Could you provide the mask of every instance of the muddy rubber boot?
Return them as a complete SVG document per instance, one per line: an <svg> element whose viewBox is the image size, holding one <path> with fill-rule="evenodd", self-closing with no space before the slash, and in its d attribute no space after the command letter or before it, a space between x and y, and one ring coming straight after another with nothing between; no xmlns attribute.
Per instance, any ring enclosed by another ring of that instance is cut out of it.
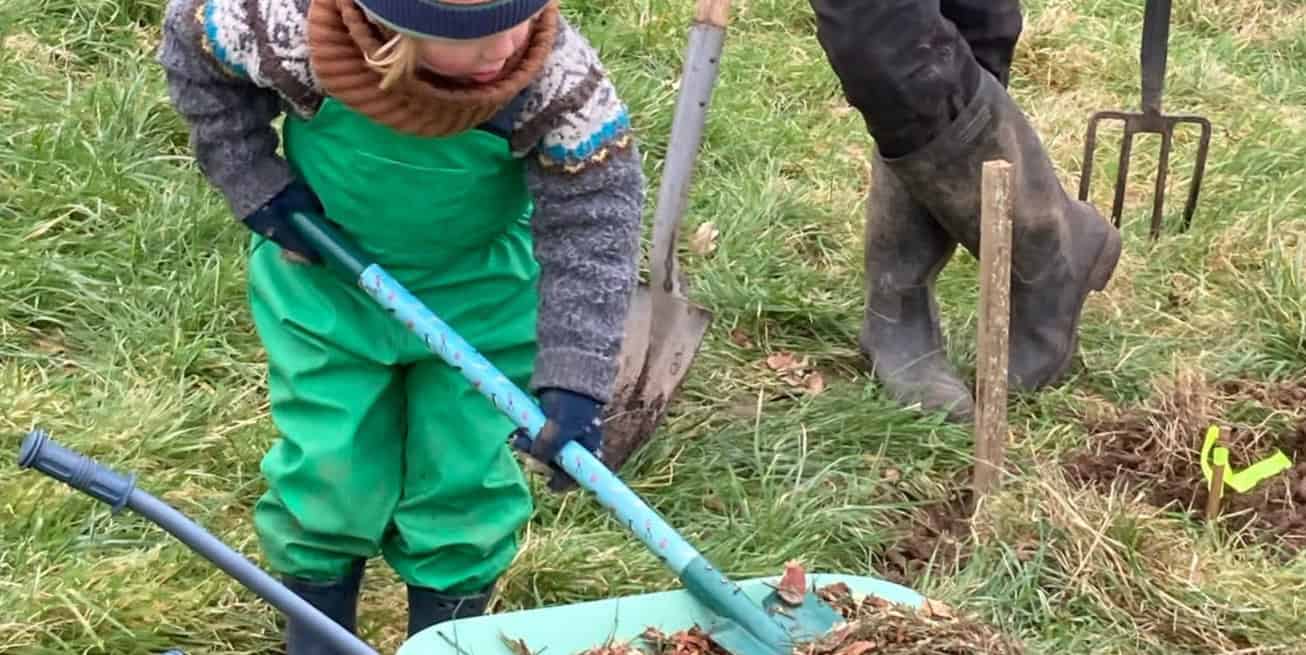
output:
<svg viewBox="0 0 1306 655"><path fill-rule="evenodd" d="M493 589L493 584L480 593L460 596L442 593L432 589L408 585L408 634L410 638L426 628L446 621L483 615L490 600Z"/></svg>
<svg viewBox="0 0 1306 655"><path fill-rule="evenodd" d="M964 247L978 258L982 166L987 160L1004 159L1013 165L1012 268L1009 383L1013 391L1031 390L1058 382L1068 369L1078 344L1078 326L1087 293L1105 288L1113 273L1121 252L1120 233L1089 204L1073 199L1064 190L1036 132L1000 83L989 73L983 72L975 95L948 129L924 148L888 162L909 190Z"/></svg>
<svg viewBox="0 0 1306 655"><path fill-rule="evenodd" d="M876 152L872 162L872 188L868 197L865 231L865 315L860 337L861 349L889 397L901 405L919 405L923 412L946 411L949 419L958 422L973 420L974 402L970 391L946 357L934 294L934 279L954 254L957 243L908 192Z"/></svg>
<svg viewBox="0 0 1306 655"><path fill-rule="evenodd" d="M283 584L293 592L352 633L356 631L357 605L365 562L360 560L353 567L348 575L343 579L325 582L316 582L289 577L283 578ZM301 625L292 619L288 619L285 636L286 642L286 655L332 655L341 651L332 648L331 643L311 629Z"/></svg>

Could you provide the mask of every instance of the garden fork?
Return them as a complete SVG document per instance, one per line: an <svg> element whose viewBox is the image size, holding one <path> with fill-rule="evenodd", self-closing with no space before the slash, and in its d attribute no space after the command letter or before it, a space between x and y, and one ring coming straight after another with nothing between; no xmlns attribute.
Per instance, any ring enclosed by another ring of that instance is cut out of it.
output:
<svg viewBox="0 0 1306 655"><path fill-rule="evenodd" d="M1171 0L1146 0L1140 57L1142 103L1140 112L1100 111L1090 117L1085 146L1084 167L1080 183L1079 200L1088 201L1098 122L1116 118L1125 124L1112 212L1113 223L1119 229L1134 135L1154 132L1162 137L1151 224L1151 239L1159 236L1174 128L1180 123L1195 123L1202 128L1196 163L1184 213L1181 231L1186 231L1190 226L1195 209L1205 167L1212 130L1211 122L1204 117L1193 115L1166 115L1161 113L1162 98L1167 61Z"/></svg>

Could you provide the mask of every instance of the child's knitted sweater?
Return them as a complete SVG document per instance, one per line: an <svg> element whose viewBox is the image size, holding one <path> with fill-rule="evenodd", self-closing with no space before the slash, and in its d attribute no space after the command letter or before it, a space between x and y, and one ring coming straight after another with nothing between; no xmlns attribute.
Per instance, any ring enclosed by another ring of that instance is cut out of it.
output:
<svg viewBox="0 0 1306 655"><path fill-rule="evenodd" d="M524 159L535 208L532 224L535 255L541 266L538 357L532 388L560 387L589 395L605 403L610 400L627 307L636 279L645 182L626 110L594 51L579 32L560 18L552 51L535 80L526 89L524 103L510 131L512 153ZM325 95L310 65L305 21L310 0L169 0L159 61L165 68L172 102L190 126L191 142L199 167L226 198L236 216L244 216L268 201L293 178L289 167L277 152L279 140L271 122L284 110L310 118Z"/></svg>

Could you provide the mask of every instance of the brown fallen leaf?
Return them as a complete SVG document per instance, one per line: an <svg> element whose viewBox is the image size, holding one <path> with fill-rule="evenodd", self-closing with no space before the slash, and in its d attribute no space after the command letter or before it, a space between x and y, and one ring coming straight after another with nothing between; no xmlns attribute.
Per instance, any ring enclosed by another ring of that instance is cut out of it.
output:
<svg viewBox="0 0 1306 655"><path fill-rule="evenodd" d="M773 370L780 372L790 371L801 368L805 365L805 360L800 361L792 352L783 351L769 355L766 359L766 365Z"/></svg>
<svg viewBox="0 0 1306 655"><path fill-rule="evenodd" d="M900 481L902 475L899 469L890 467L884 470L881 478L887 482L894 483Z"/></svg>
<svg viewBox="0 0 1306 655"><path fill-rule="evenodd" d="M823 376L818 372L812 372L807 377L804 383L805 388L814 395L822 393L825 388L825 382Z"/></svg>
<svg viewBox="0 0 1306 655"><path fill-rule="evenodd" d="M839 650L833 655L862 655L878 648L877 644L872 641L857 641Z"/></svg>
<svg viewBox="0 0 1306 655"><path fill-rule="evenodd" d="M754 347L753 342L748 334L740 328L734 328L729 333L730 340L737 346L750 349Z"/></svg>
<svg viewBox="0 0 1306 655"><path fill-rule="evenodd" d="M794 606L801 605L806 595L806 589L805 570L799 561L791 560L785 564L784 572L776 588L777 596L787 604Z"/></svg>
<svg viewBox="0 0 1306 655"><path fill-rule="evenodd" d="M691 237L689 243L690 250L695 254L701 256L709 254L716 250L717 246L717 240L720 233L713 223L706 222L699 225L695 232Z"/></svg>
<svg viewBox="0 0 1306 655"><path fill-rule="evenodd" d="M928 616L934 618L950 619L954 618L954 613L951 607L941 602L927 599L922 606L922 612Z"/></svg>

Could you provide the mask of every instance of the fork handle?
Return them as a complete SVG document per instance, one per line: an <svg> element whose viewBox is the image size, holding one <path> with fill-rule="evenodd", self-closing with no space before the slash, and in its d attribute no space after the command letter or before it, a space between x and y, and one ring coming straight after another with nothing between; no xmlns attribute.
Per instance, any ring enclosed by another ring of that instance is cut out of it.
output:
<svg viewBox="0 0 1306 655"><path fill-rule="evenodd" d="M1145 7L1142 42L1140 55L1141 73L1142 109L1145 114L1160 114L1167 62L1171 9L1171 0L1146 0Z"/></svg>

